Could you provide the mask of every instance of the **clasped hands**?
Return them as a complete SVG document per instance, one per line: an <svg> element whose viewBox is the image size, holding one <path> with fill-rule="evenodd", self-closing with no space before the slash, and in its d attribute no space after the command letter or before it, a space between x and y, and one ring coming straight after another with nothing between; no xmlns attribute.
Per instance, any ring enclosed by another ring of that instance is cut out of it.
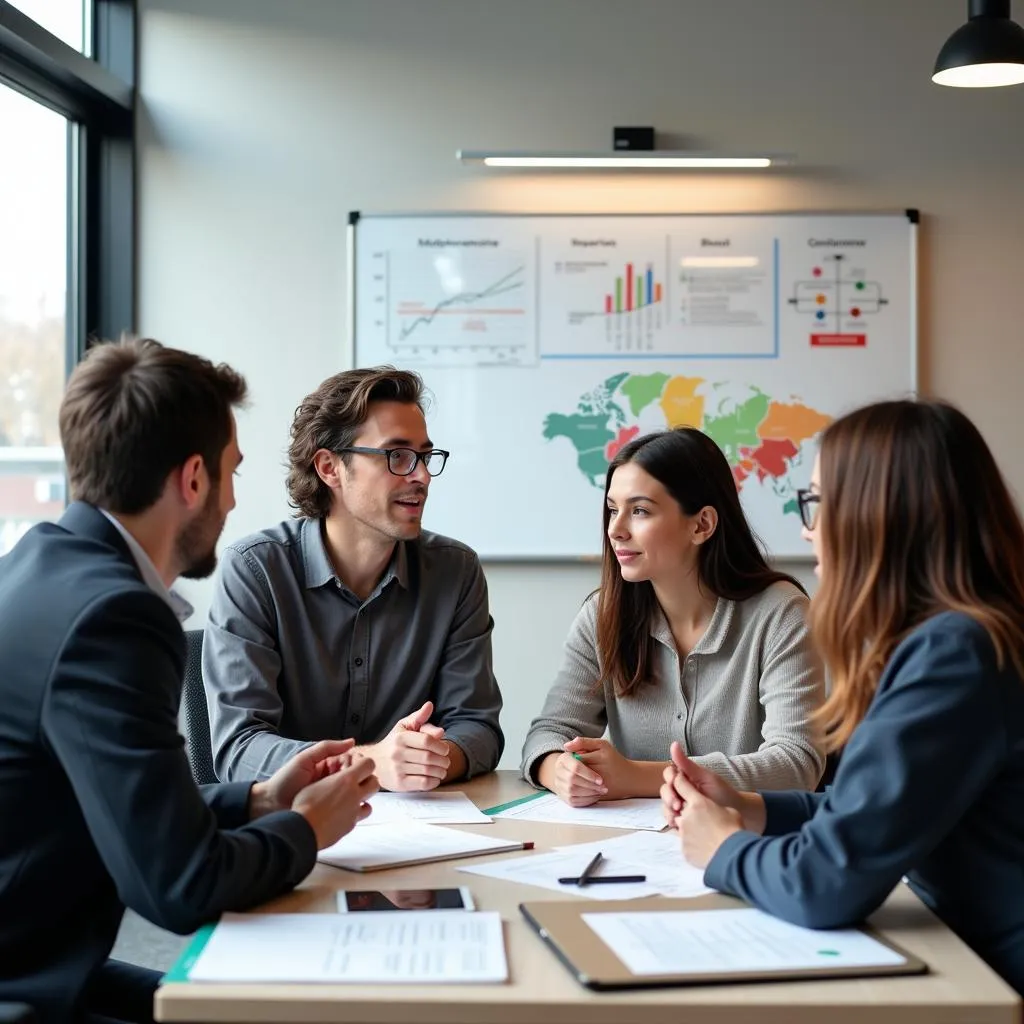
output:
<svg viewBox="0 0 1024 1024"><path fill-rule="evenodd" d="M712 771L699 765L686 756L678 742L671 744L671 762L663 769L660 795L666 820L680 835L684 858L696 867L704 868L727 837L740 829L763 833L765 821L764 802L758 794L740 792ZM577 737L564 745L564 752L548 754L539 766L538 781L570 806L583 807L605 800L624 799L642 791L638 776L647 769L647 763L634 761L622 756L608 740Z"/></svg>
<svg viewBox="0 0 1024 1024"><path fill-rule="evenodd" d="M731 835L742 830L763 833L766 818L764 801L759 794L739 791L715 773L695 763L684 754L678 741L671 744L671 762L664 770L664 782L660 790L663 812L668 825L679 833L684 857L691 865L705 869L723 842Z"/></svg>
<svg viewBox="0 0 1024 1024"><path fill-rule="evenodd" d="M379 742L355 748L355 755L370 757L376 766L376 773L382 788L397 792L429 791L451 778L461 777L465 772L466 765L464 753L456 744L444 738L444 729L428 722L435 708L429 700L417 711L398 721L388 734Z"/></svg>

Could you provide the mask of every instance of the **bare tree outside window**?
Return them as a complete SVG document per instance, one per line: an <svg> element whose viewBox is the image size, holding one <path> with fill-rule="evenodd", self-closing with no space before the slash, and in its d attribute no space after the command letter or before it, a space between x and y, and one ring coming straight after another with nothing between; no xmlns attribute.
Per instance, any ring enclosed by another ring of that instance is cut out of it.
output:
<svg viewBox="0 0 1024 1024"><path fill-rule="evenodd" d="M0 161L0 554L5 553L34 522L59 517L64 505L63 461L57 430L57 412L67 373L65 331L67 280L68 123L64 117L6 87L0 86L0 132L4 139L5 158Z"/></svg>

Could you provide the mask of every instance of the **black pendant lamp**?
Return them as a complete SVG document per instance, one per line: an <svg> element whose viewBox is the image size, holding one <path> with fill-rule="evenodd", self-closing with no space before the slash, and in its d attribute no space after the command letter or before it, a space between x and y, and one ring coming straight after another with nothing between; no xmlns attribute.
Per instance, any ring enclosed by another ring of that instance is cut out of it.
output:
<svg viewBox="0 0 1024 1024"><path fill-rule="evenodd" d="M969 21L952 34L942 48L936 61L932 81L940 85L971 88L1003 86L1024 83L1024 29L1010 19L1010 0L968 0Z"/></svg>

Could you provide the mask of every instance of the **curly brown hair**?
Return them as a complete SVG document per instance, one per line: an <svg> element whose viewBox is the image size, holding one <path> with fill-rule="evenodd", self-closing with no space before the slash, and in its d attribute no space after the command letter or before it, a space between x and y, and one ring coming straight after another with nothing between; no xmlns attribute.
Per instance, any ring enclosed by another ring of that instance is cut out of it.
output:
<svg viewBox="0 0 1024 1024"><path fill-rule="evenodd" d="M297 517L320 518L331 510L331 490L321 479L314 466L313 459L318 450L336 451L352 446L367 416L370 403L381 400L415 404L423 411L425 402L423 381L417 373L385 365L344 371L329 377L297 407L292 425L287 484L289 499Z"/></svg>

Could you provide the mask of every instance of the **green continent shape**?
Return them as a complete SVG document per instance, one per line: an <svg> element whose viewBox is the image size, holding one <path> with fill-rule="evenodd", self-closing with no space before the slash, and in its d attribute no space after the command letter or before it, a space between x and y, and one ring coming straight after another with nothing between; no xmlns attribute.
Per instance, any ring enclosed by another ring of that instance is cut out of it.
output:
<svg viewBox="0 0 1024 1024"><path fill-rule="evenodd" d="M800 514L798 501L794 498L792 498L785 502L782 510L783 514L793 514L798 515Z"/></svg>
<svg viewBox="0 0 1024 1024"><path fill-rule="evenodd" d="M754 388L754 395L738 405L728 413L716 416L705 415L703 429L722 449L731 465L737 463L741 457L740 447L756 448L759 443L757 428L767 416L770 401L769 396Z"/></svg>
<svg viewBox="0 0 1024 1024"><path fill-rule="evenodd" d="M544 420L543 435L548 441L558 437L566 437L576 449L578 468L594 486L603 486L607 467L605 448L617 435L608 428L608 413L598 414L575 413L571 414L550 413Z"/></svg>
<svg viewBox="0 0 1024 1024"><path fill-rule="evenodd" d="M611 397L619 386L631 375L627 371L610 377L591 391L581 396L577 404L577 413L589 416L605 415L614 417L617 423L621 425L626 422L625 415L620 406L611 401Z"/></svg>
<svg viewBox="0 0 1024 1024"><path fill-rule="evenodd" d="M643 375L632 375L621 385L621 392L629 399L631 411L635 417L647 406L660 397L666 383L670 378L668 374L662 373L654 373Z"/></svg>
<svg viewBox="0 0 1024 1024"><path fill-rule="evenodd" d="M606 379L603 386L609 395L615 392L616 389L630 376L630 372L625 372L611 376Z"/></svg>

